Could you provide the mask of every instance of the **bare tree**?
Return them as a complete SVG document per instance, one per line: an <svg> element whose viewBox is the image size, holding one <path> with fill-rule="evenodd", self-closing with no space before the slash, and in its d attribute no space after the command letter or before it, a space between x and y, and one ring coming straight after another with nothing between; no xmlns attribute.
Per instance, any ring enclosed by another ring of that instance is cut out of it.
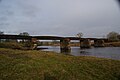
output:
<svg viewBox="0 0 120 80"><path fill-rule="evenodd" d="M81 32L76 35L76 36L80 38L83 36L83 32L82 34Z"/></svg>
<svg viewBox="0 0 120 80"><path fill-rule="evenodd" d="M29 36L29 33L28 32L24 32L19 34L19 35L25 36Z"/></svg>

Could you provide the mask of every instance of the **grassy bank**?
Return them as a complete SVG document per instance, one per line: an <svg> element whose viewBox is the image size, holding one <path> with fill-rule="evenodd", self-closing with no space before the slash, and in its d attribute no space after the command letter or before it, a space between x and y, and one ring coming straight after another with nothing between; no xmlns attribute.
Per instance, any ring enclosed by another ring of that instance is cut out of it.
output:
<svg viewBox="0 0 120 80"><path fill-rule="evenodd" d="M25 50L32 49L30 48L34 45L29 42L22 43L14 42L1 42L0 44L0 48L4 48L13 49Z"/></svg>
<svg viewBox="0 0 120 80"><path fill-rule="evenodd" d="M114 60L106 59L91 57L78 57L66 55L61 54L57 54L53 52L32 51L25 51L8 49L0 48L0 79L3 80L119 80L120 78L120 61Z"/></svg>
<svg viewBox="0 0 120 80"><path fill-rule="evenodd" d="M0 44L0 48L5 48L18 49L22 49L23 48L23 44L15 42L3 42L1 43Z"/></svg>
<svg viewBox="0 0 120 80"><path fill-rule="evenodd" d="M120 47L120 42L108 42L110 43L105 43L105 46L112 47Z"/></svg>

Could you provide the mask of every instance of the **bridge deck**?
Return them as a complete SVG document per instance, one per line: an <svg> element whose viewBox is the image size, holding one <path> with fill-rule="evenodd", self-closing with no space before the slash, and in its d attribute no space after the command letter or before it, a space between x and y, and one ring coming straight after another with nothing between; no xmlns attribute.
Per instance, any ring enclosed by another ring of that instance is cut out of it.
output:
<svg viewBox="0 0 120 80"><path fill-rule="evenodd" d="M31 39L32 37L31 36L27 36L15 35L0 35L0 39Z"/></svg>
<svg viewBox="0 0 120 80"><path fill-rule="evenodd" d="M40 40L59 40L64 39L64 37L52 36L32 36L32 38L36 38Z"/></svg>
<svg viewBox="0 0 120 80"><path fill-rule="evenodd" d="M82 40L86 39L95 40L101 39L102 40L108 40L104 38L85 38L71 37L65 37L51 36L28 36L14 35L0 35L0 39L29 39L36 38L40 40L59 40L63 39L68 38L71 40Z"/></svg>

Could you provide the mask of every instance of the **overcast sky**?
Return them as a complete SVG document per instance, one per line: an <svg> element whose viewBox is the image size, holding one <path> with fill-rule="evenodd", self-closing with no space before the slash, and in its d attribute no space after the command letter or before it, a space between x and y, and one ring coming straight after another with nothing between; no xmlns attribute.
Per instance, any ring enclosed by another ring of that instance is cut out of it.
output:
<svg viewBox="0 0 120 80"><path fill-rule="evenodd" d="M115 0L1 0L0 5L0 31L4 31L6 33L11 33L18 34L21 32L27 32L31 35L49 35L68 36L75 36L77 33L82 32L84 35L84 37L102 37L108 33L112 31L120 32L120 9L118 5Z"/></svg>

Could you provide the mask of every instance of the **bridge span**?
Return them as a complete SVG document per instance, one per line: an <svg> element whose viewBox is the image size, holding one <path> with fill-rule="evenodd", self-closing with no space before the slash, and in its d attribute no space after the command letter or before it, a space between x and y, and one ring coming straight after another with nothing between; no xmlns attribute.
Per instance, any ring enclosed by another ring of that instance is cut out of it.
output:
<svg viewBox="0 0 120 80"><path fill-rule="evenodd" d="M32 43L37 44L35 43L39 40L60 40L60 44L61 50L66 51L71 50L70 43L71 40L79 40L80 42L80 48L90 48L91 46L91 41L94 41L94 47L104 47L104 42L109 40L105 39L106 38L86 38L72 37L66 37L52 36L29 36L15 35L0 35L0 39L23 39L30 40Z"/></svg>
<svg viewBox="0 0 120 80"><path fill-rule="evenodd" d="M95 40L106 40L107 42L107 39L105 38L86 38L72 37L66 37L52 36L29 36L15 35L0 35L0 39L30 39L35 38L39 40L60 40L68 38L68 39L73 40L82 40L86 39Z"/></svg>

